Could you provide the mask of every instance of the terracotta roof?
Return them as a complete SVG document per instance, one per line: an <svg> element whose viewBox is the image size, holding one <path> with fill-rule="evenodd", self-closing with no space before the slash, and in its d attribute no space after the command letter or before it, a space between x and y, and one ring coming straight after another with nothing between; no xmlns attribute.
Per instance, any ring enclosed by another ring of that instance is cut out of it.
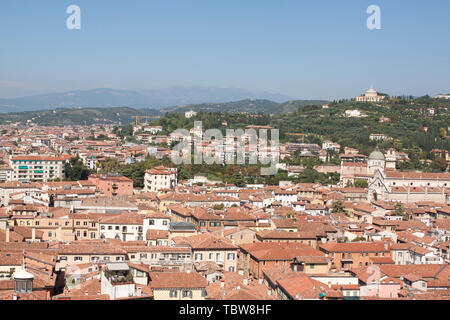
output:
<svg viewBox="0 0 450 320"><path fill-rule="evenodd" d="M153 289L158 289L181 288L205 288L208 284L207 280L204 277L197 273L173 272L152 272L149 274L150 278L149 287Z"/></svg>
<svg viewBox="0 0 450 320"><path fill-rule="evenodd" d="M77 254L126 254L126 251L121 248L117 246L114 246L108 243L92 243L76 242L71 243L73 244L65 245L61 245L59 252L60 255Z"/></svg>
<svg viewBox="0 0 450 320"><path fill-rule="evenodd" d="M16 252L12 253L4 252L0 252L0 266L18 266L22 265L23 261L23 254L21 253ZM2 282L1 280L0 283Z"/></svg>
<svg viewBox="0 0 450 320"><path fill-rule="evenodd" d="M265 230L258 232L256 235L263 239L278 239L282 240L295 239L311 239L316 240L317 236L315 232L292 232L280 230Z"/></svg>
<svg viewBox="0 0 450 320"><path fill-rule="evenodd" d="M390 171L386 171L385 174L387 178L404 179L406 180L411 179L432 180L450 180L450 173L436 173L414 172L410 172Z"/></svg>
<svg viewBox="0 0 450 320"><path fill-rule="evenodd" d="M153 240L164 239L168 239L169 236L169 232L165 230L147 230L146 237L147 240Z"/></svg>
<svg viewBox="0 0 450 320"><path fill-rule="evenodd" d="M10 159L13 160L18 160L37 161L64 161L68 159L67 157L59 156L61 157L47 156L33 156L23 155L21 156L14 156Z"/></svg>
<svg viewBox="0 0 450 320"><path fill-rule="evenodd" d="M275 295L272 292L269 296L267 287L263 284L251 278L249 279L234 272L224 272L220 281L217 281L208 285L206 289L209 298L216 300L271 300L275 299Z"/></svg>
<svg viewBox="0 0 450 320"><path fill-rule="evenodd" d="M320 299L320 293L324 293L326 295L327 291L334 291L332 290L328 290L326 285L318 281L312 279L304 274L298 273L296 277L290 277L281 279L277 281L278 285L293 299L297 300L310 299Z"/></svg>
<svg viewBox="0 0 450 320"><path fill-rule="evenodd" d="M395 264L395 262L391 259L393 258L387 257L370 257L370 261L374 264Z"/></svg>
<svg viewBox="0 0 450 320"><path fill-rule="evenodd" d="M384 247L384 243L380 242L357 243L337 243L329 242L331 243L321 244L318 246L328 252L385 252L389 250Z"/></svg>
<svg viewBox="0 0 450 320"><path fill-rule="evenodd" d="M207 249L237 249L236 245L233 245L231 241L226 238L220 237L218 235L214 235L209 233L205 233L203 234L195 235L188 237L183 238L184 242L190 245L194 249L198 250ZM176 239L181 240L177 237L172 240L176 241Z"/></svg>
<svg viewBox="0 0 450 320"><path fill-rule="evenodd" d="M130 213L125 213L127 214L114 215L110 217L105 215L105 216L100 219L100 223L103 224L112 224L133 225L143 225L143 223L144 219L142 215Z"/></svg>
<svg viewBox="0 0 450 320"><path fill-rule="evenodd" d="M381 265L379 266L382 273L383 273L394 278L400 278L400 276L407 274L414 274L424 278L435 278L439 276L439 274L445 271L445 269L448 269L448 265L436 264L411 264L409 265ZM449 270L446 271L449 272Z"/></svg>

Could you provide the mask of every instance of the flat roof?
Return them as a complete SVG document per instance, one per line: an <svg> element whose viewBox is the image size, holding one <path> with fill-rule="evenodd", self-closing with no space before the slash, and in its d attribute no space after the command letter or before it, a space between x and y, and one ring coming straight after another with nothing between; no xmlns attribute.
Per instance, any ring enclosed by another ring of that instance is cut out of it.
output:
<svg viewBox="0 0 450 320"><path fill-rule="evenodd" d="M127 263L125 262L122 262L118 263L107 263L106 266L108 270L113 271L125 271L129 270L129 267Z"/></svg>

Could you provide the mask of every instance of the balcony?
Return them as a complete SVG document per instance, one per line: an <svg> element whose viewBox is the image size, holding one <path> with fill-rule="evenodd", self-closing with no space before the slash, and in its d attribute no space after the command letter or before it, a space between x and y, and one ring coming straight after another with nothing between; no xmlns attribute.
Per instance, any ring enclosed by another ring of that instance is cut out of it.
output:
<svg viewBox="0 0 450 320"><path fill-rule="evenodd" d="M121 298L125 298L134 296L135 292L135 286L132 274L127 264L125 263L108 263L103 271L101 277L101 294L108 294L111 298L113 300Z"/></svg>
<svg viewBox="0 0 450 320"><path fill-rule="evenodd" d="M133 284L133 278L131 273L130 272L122 273L112 273L108 270L105 271L105 276L113 286L120 285L122 285Z"/></svg>

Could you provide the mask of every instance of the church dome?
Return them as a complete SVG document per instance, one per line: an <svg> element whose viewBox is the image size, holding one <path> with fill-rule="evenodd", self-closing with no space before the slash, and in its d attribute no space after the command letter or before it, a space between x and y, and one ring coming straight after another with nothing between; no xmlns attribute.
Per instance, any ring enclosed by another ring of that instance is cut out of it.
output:
<svg viewBox="0 0 450 320"><path fill-rule="evenodd" d="M24 269L21 269L23 270L13 275L14 280L30 280L34 279L34 275L28 272Z"/></svg>
<svg viewBox="0 0 450 320"><path fill-rule="evenodd" d="M380 160L384 161L385 159L384 155L377 147L369 156L369 160Z"/></svg>

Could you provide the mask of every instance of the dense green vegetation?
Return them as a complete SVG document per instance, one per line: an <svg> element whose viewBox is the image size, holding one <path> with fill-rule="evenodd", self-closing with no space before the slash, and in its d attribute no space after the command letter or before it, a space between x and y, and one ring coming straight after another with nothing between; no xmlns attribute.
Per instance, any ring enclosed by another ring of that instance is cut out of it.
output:
<svg viewBox="0 0 450 320"><path fill-rule="evenodd" d="M66 163L65 164L65 171L66 179L70 181L72 181L87 180L90 173L89 169L86 168L80 158L76 157L77 158L72 158Z"/></svg>
<svg viewBox="0 0 450 320"><path fill-rule="evenodd" d="M283 114L294 112L300 107L308 105L322 105L328 102L324 100L300 100L290 101L283 103L277 103L269 100L251 99L241 100L241 101L222 103L207 103L184 106L180 106L161 110L164 112L172 112L183 113L190 110L207 112L212 113L220 112L223 113L254 113L277 114Z"/></svg>
<svg viewBox="0 0 450 320"><path fill-rule="evenodd" d="M159 111L148 109L139 110L126 107L118 107L116 108L87 108L57 109L51 110L10 113L0 114L0 124L7 124L13 122L19 122L26 125L28 121L40 125L58 126L65 125L82 125L103 124L130 123L134 122L137 116L159 116Z"/></svg>
<svg viewBox="0 0 450 320"><path fill-rule="evenodd" d="M154 157L147 157L145 161L135 163L127 165L119 166L110 172L116 172L129 178L133 180L134 187L140 188L144 188L144 181L145 171L151 168L162 165L169 167L171 167L171 161L167 157L159 160Z"/></svg>
<svg viewBox="0 0 450 320"><path fill-rule="evenodd" d="M315 137L320 141L328 139L346 146L359 149L362 153L368 155L377 144L382 149L395 148L399 150L407 150L409 154L414 152L414 147L420 148L420 152L428 152L434 149L450 150L450 140L446 138L446 131L449 125L449 113L450 101L440 101L429 98L419 98L412 104L407 100L395 99L389 103L379 105L349 101L335 102L331 103L328 109L312 106L301 108L295 113L281 116L269 122L281 130L280 136L287 139L285 134L290 132L303 133ZM393 138L393 140L383 142L369 141L370 133L383 133ZM344 117L345 110L357 109L368 116L364 118L348 118ZM432 118L425 117L424 112L431 106L436 109L436 115ZM378 121L382 116L390 118L391 122L382 123Z"/></svg>
<svg viewBox="0 0 450 320"><path fill-rule="evenodd" d="M401 216L403 221L408 221L409 217L408 216L404 211L402 203L398 203L395 205L395 209L392 212L392 216Z"/></svg>

